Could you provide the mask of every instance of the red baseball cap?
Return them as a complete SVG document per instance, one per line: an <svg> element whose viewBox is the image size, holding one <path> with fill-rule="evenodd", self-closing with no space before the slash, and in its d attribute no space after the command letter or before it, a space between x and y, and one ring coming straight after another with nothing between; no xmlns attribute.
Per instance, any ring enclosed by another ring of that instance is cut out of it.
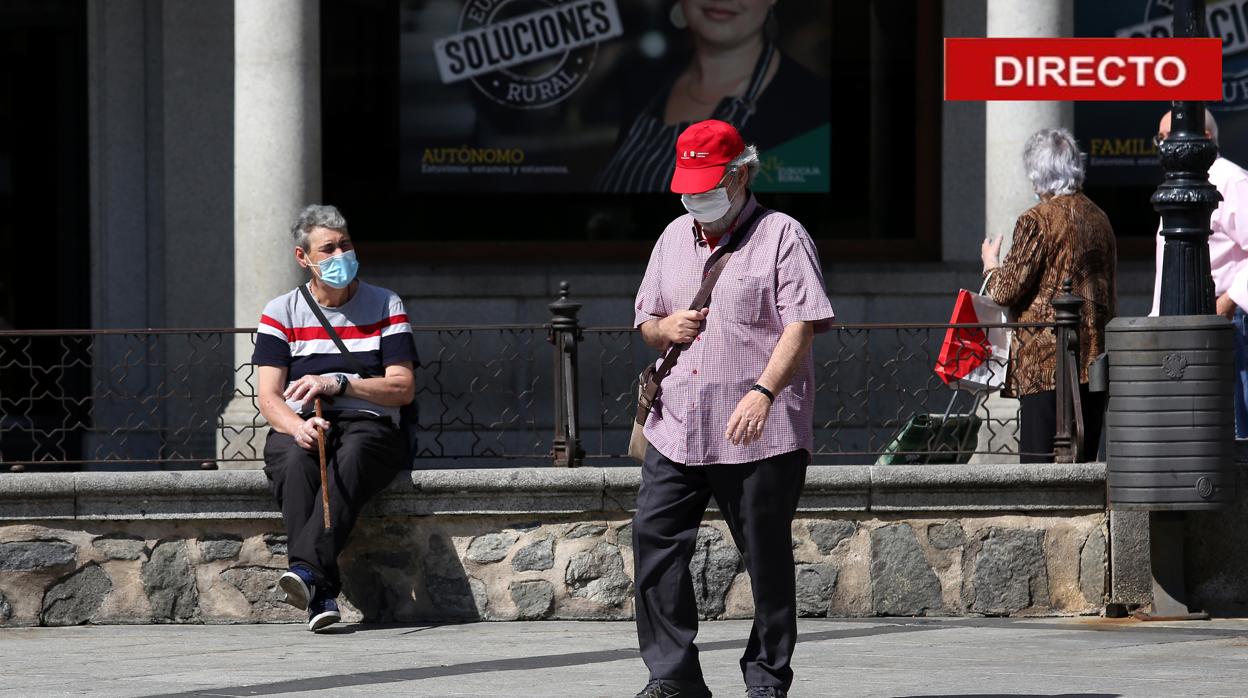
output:
<svg viewBox="0 0 1248 698"><path fill-rule="evenodd" d="M681 133L676 143L676 164L670 187L672 192L680 194L700 194L713 189L722 179L729 163L744 152L745 144L737 129L730 124L717 120L706 120L691 125Z"/></svg>

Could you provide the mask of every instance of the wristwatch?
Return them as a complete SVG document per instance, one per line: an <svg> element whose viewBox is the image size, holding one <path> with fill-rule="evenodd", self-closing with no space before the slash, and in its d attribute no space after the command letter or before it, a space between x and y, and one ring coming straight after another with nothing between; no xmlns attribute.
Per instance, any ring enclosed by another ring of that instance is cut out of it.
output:
<svg viewBox="0 0 1248 698"><path fill-rule="evenodd" d="M752 386L750 390L758 392L762 394L768 398L770 402L774 403L775 396L772 392L763 386L757 383Z"/></svg>
<svg viewBox="0 0 1248 698"><path fill-rule="evenodd" d="M336 395L343 395L345 392L349 384L349 378L344 374L339 374L336 376L338 389L337 390Z"/></svg>

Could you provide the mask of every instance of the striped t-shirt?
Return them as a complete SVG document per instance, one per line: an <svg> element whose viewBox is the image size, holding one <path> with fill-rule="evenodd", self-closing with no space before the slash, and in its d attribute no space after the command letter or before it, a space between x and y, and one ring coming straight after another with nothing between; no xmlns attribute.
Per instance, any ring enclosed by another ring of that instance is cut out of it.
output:
<svg viewBox="0 0 1248 698"><path fill-rule="evenodd" d="M330 338L297 288L267 303L260 320L252 362L257 365L287 368L288 384L308 374L327 375L343 374L355 379L358 375ZM394 292L360 281L354 297L338 308L320 308L356 361L373 375L384 375L385 367L404 362L419 364L414 340L402 300ZM326 409L333 412L356 412L389 417L398 425L399 409L352 397L334 397ZM307 413L298 402L287 402L295 412Z"/></svg>

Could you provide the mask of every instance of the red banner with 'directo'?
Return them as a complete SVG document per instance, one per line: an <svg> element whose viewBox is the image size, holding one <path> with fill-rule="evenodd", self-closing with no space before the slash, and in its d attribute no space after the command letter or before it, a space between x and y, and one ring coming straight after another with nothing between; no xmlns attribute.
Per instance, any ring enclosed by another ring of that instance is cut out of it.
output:
<svg viewBox="0 0 1248 698"><path fill-rule="evenodd" d="M1180 100L1220 101L1222 97L1222 40L1214 38L1177 39L1127 38L946 38L945 43L945 99L956 101L1000 101L1023 100L1165 101Z"/></svg>

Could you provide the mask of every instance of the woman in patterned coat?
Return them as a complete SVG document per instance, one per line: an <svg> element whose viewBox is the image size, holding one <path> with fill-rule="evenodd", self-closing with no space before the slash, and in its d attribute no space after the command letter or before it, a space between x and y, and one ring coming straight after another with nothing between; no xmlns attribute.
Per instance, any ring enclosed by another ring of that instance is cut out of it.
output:
<svg viewBox="0 0 1248 698"><path fill-rule="evenodd" d="M1073 136L1065 129L1042 129L1027 139L1022 160L1039 202L1019 217L1014 228L1012 247L1003 262L998 262L1002 236L985 240L982 247L984 273L988 276L987 293L998 303L1012 309L1020 323L1054 323L1055 317L1053 303L1065 280L1071 280L1073 293L1082 299L1078 365L1084 429L1084 455L1094 459L1103 423L1105 393L1087 392L1088 366L1104 349L1104 328L1116 311L1116 246L1112 227L1105 213L1081 192L1085 174L1084 159ZM1011 362L1003 395L1020 398L1020 453L1022 462L1052 462L1056 422L1055 375L1056 339L1052 330L1016 330L1011 347Z"/></svg>

